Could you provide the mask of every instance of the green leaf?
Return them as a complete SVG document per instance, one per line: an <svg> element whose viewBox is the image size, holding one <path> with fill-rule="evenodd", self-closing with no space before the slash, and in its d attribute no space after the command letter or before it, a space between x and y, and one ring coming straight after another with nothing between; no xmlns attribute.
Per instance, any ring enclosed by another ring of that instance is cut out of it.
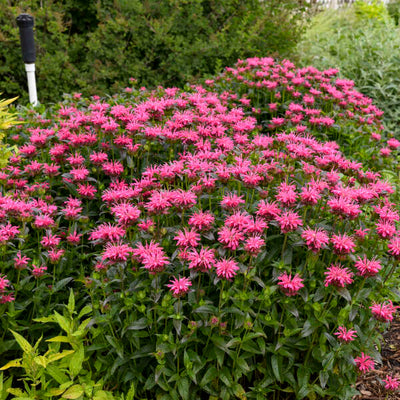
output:
<svg viewBox="0 0 400 400"><path fill-rule="evenodd" d="M7 370L8 368L17 367L21 367L21 360L23 359L19 358L21 359L16 359L9 362L7 364L0 368L1 372L3 370Z"/></svg>
<svg viewBox="0 0 400 400"><path fill-rule="evenodd" d="M78 348L75 352L75 353L71 358L69 365L69 369L73 377L78 376L82 368L82 364L84 359L84 348L83 343L80 343Z"/></svg>
<svg viewBox="0 0 400 400"><path fill-rule="evenodd" d="M92 307L90 305L86 305L80 312L78 316L78 320L79 319L85 315L86 315L92 312Z"/></svg>
<svg viewBox="0 0 400 400"><path fill-rule="evenodd" d="M200 386L203 387L205 386L218 376L218 372L215 366L210 366L212 367L208 368L202 379L200 383Z"/></svg>
<svg viewBox="0 0 400 400"><path fill-rule="evenodd" d="M62 395L62 398L69 399L78 399L84 392L84 390L82 386L77 384L72 386Z"/></svg>
<svg viewBox="0 0 400 400"><path fill-rule="evenodd" d="M55 311L54 314L55 319L59 326L68 334L72 333L70 332L71 328L70 327L70 323L66 318Z"/></svg>
<svg viewBox="0 0 400 400"><path fill-rule="evenodd" d="M72 289L70 289L70 293L68 303L67 308L71 316L74 313L75 309L75 299L74 294Z"/></svg>
<svg viewBox="0 0 400 400"><path fill-rule="evenodd" d="M271 364L273 372L276 378L280 383L281 381L281 376L279 362L278 356L274 355L272 355L271 360Z"/></svg>
<svg viewBox="0 0 400 400"><path fill-rule="evenodd" d="M189 389L190 385L189 380L186 377L178 379L177 383L178 391L182 399L185 400L189 399Z"/></svg>
<svg viewBox="0 0 400 400"><path fill-rule="evenodd" d="M48 342L55 342L66 343L70 343L70 339L68 337L64 336L56 336L56 337L46 340Z"/></svg>
<svg viewBox="0 0 400 400"><path fill-rule="evenodd" d="M60 353L53 354L48 357L48 363L50 363L63 358L74 353L76 351L74 350L65 350Z"/></svg>
<svg viewBox="0 0 400 400"><path fill-rule="evenodd" d="M136 384L132 383L128 392L126 396L126 400L134 400L135 394L136 390L135 392L135 385Z"/></svg>
<svg viewBox="0 0 400 400"><path fill-rule="evenodd" d="M61 385L64 384L69 381L69 379L59 368L54 365L48 365L46 369L46 373L50 375L57 383ZM64 390L66 389L65 387Z"/></svg>
<svg viewBox="0 0 400 400"><path fill-rule="evenodd" d="M25 353L31 353L33 352L33 348L26 339L25 339L19 334L18 333L11 330L10 330L15 338L17 342L21 348L24 352Z"/></svg>

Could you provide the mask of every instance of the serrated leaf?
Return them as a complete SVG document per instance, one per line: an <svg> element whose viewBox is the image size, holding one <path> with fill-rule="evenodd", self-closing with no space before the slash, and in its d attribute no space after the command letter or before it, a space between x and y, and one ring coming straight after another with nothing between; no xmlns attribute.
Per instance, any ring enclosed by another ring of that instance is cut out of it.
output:
<svg viewBox="0 0 400 400"><path fill-rule="evenodd" d="M72 289L70 289L70 293L67 308L68 310L71 315L74 313L75 309L75 299L74 294Z"/></svg>
<svg viewBox="0 0 400 400"><path fill-rule="evenodd" d="M50 363L63 358L72 354L76 351L74 350L65 350L60 353L53 354L48 357L48 363Z"/></svg>
<svg viewBox="0 0 400 400"><path fill-rule="evenodd" d="M86 305L80 312L78 316L78 320L79 319L85 315L86 315L92 312L92 307L90 305Z"/></svg>
<svg viewBox="0 0 400 400"><path fill-rule="evenodd" d="M66 384L69 380L69 379L59 368L54 365L48 365L46 369L46 373L48 373L57 383L61 385ZM64 390L67 388L65 387L62 389Z"/></svg>
<svg viewBox="0 0 400 400"><path fill-rule="evenodd" d="M70 334L70 323L66 318L55 311L54 314L55 319L59 326L68 334Z"/></svg>
<svg viewBox="0 0 400 400"><path fill-rule="evenodd" d="M62 396L62 398L69 399L78 399L84 392L84 390L82 386L80 385L74 385L70 387L70 388L66 390Z"/></svg>
<svg viewBox="0 0 400 400"><path fill-rule="evenodd" d="M10 330L19 345L24 352L25 353L29 353L33 352L33 348L26 339L16 332Z"/></svg>
<svg viewBox="0 0 400 400"><path fill-rule="evenodd" d="M70 343L70 339L67 338L69 337L63 336L57 336L49 339L45 341L48 342L55 342L66 343Z"/></svg>

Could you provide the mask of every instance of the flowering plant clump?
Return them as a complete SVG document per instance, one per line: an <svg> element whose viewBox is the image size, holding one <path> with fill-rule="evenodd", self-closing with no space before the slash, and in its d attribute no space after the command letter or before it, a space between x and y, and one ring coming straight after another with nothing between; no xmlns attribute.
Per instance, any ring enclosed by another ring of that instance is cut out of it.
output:
<svg viewBox="0 0 400 400"><path fill-rule="evenodd" d="M74 289L77 304L94 308L86 359L94 378L122 393L134 384L139 398L188 398L195 396L261 399L273 392L277 396L299 398L323 396L345 399L357 393L351 385L359 372L367 371L380 359L376 347L382 329L393 319L395 295L391 293L398 261L398 214L392 202L393 188L380 174L345 156L337 143L320 141L308 124L301 129L271 119L268 133L239 105L248 101L229 93L218 94L197 86L186 92L176 89L132 90L104 101L96 97L90 100L75 96L43 114L28 112L25 125L14 132L10 140L19 145L19 152L1 172L2 189L0 200L3 281L0 297L11 296L1 308L3 328L30 327L29 334L38 337L34 319L42 319L67 300L67 287ZM321 96L327 110L336 106L330 96ZM369 135L369 125L359 124L362 135ZM336 124L347 123L345 116ZM395 228L382 230L383 224Z"/></svg>
<svg viewBox="0 0 400 400"><path fill-rule="evenodd" d="M345 154L356 160L362 160L366 166L381 170L386 168L390 170L393 162L397 157L400 141L384 131L383 112L374 105L371 99L355 90L353 81L338 78L339 70L332 68L320 71L313 67L297 68L288 59L281 63L276 62L272 57L239 60L234 68L229 67L220 75L205 82L208 86L221 92L227 92L239 96L243 106L249 108L266 131L273 135L276 131L289 130L301 133L305 132L323 140L335 140Z"/></svg>

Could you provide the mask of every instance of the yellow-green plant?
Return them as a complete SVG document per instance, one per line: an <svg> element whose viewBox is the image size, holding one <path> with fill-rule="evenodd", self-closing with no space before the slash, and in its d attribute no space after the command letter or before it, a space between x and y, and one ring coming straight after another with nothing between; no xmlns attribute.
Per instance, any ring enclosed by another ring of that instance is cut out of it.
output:
<svg viewBox="0 0 400 400"><path fill-rule="evenodd" d="M40 400L44 398L51 399L70 399L113 400L114 396L109 392L102 389L103 381L96 382L91 379L91 373L83 368L83 364L85 357L84 341L87 334L87 326L92 318L80 319L92 312L91 306L87 306L82 309L79 314L75 311L75 301L73 292L71 290L66 312L62 315L56 312L51 316L35 320L43 323L56 322L63 331L65 335L60 335L47 340L49 349L41 355L39 349L42 337L33 346L19 333L11 331L16 341L24 353L22 357L9 362L0 369L2 371L15 367L24 369L23 382L23 387L11 387L10 377L3 385L3 375L0 376L0 400L6 399L8 394L13 395L12 400ZM72 348L60 350L63 343L68 345Z"/></svg>
<svg viewBox="0 0 400 400"><path fill-rule="evenodd" d="M14 97L16 98L0 100L0 168L6 165L11 154L14 149L2 143L3 139L4 139L6 130L12 126L17 124L21 122L17 120L17 116L15 113L11 113L8 108L9 104L10 104L18 98Z"/></svg>

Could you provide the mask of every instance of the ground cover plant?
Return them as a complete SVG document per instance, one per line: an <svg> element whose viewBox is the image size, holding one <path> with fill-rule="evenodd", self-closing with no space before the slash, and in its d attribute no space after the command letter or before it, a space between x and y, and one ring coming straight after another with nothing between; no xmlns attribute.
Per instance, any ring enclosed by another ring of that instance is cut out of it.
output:
<svg viewBox="0 0 400 400"><path fill-rule="evenodd" d="M0 394L14 398L127 398L131 399L244 398L255 399L350 398L357 392L352 386L358 374L370 371L379 360L379 339L396 312L400 242L397 227L400 216L393 203L394 188L376 169L395 153L398 143L377 139L382 127L380 111L331 70L297 69L288 60L280 64L269 58L244 60L210 84L213 89L196 86L185 92L176 88L149 90L130 88L115 97L85 99L77 93L51 109L27 112L25 124L14 130L9 141L20 149L1 172L0 225L2 260L0 303L2 338L0 352L6 364ZM387 150L370 154L371 140ZM348 147L358 139L361 151L351 153ZM352 158L363 153L366 165ZM239 79L239 73L256 80ZM347 157L333 137L344 147Z"/></svg>

